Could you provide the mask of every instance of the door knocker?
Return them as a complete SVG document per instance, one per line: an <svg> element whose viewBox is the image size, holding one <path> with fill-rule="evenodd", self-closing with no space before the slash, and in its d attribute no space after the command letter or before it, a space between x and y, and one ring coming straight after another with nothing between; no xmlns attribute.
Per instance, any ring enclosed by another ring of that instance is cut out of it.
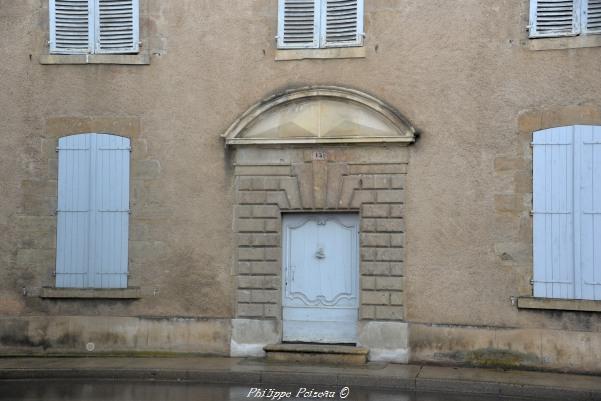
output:
<svg viewBox="0 0 601 401"><path fill-rule="evenodd" d="M319 247L316 253L315 252L315 257L320 260L325 258L326 256L323 247Z"/></svg>

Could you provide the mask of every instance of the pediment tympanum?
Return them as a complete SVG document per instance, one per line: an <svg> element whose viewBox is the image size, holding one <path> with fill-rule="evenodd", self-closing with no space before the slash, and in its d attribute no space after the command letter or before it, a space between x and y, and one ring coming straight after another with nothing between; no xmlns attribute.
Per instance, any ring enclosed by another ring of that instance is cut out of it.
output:
<svg viewBox="0 0 601 401"><path fill-rule="evenodd" d="M391 107L371 96L358 91L335 87L311 87L288 91L271 97L253 106L236 121L223 136L227 145L294 144L373 143L388 143L409 144L415 142L415 129Z"/></svg>

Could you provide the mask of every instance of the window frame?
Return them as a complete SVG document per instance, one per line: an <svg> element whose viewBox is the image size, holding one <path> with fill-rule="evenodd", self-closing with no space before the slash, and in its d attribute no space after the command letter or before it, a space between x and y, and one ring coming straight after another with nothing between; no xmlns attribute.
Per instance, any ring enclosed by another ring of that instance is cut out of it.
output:
<svg viewBox="0 0 601 401"><path fill-rule="evenodd" d="M132 19L133 27L132 25L133 48L111 49L103 50L100 46L99 38L100 34L100 25L98 17L100 4L99 0L87 0L89 13L88 18L88 49L64 49L56 47L56 0L49 0L48 4L49 22L49 40L48 42L50 54L69 55L107 55L114 54L118 55L125 54L138 54L140 51L140 7L139 0L132 0L133 12Z"/></svg>
<svg viewBox="0 0 601 401"><path fill-rule="evenodd" d="M529 38L532 39L556 38L565 37L572 37L586 35L597 35L601 34L601 30L597 31L591 31L587 29L588 17L588 0L572 0L574 9L573 17L572 32L557 32L539 33L537 27L537 7L540 0L530 0L529 13L529 26L528 24Z"/></svg>
<svg viewBox="0 0 601 401"><path fill-rule="evenodd" d="M285 4L286 0L278 0L278 26L276 40L277 38L277 48L283 50L321 49L328 49L358 47L362 47L365 35L364 28L365 11L364 10L364 0L357 0L357 37L355 41L337 42L327 42L326 32L327 22L327 6L328 0L314 0L314 33L312 43L302 43L297 45L284 43L285 13Z"/></svg>

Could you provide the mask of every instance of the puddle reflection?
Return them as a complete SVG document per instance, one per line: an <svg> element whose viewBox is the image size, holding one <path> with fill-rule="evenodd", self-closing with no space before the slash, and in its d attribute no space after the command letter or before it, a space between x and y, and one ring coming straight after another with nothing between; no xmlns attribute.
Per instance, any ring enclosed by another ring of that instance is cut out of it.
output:
<svg viewBox="0 0 601 401"><path fill-rule="evenodd" d="M267 401L278 395L274 391L269 399L269 393L250 392L253 386L225 385L216 385L186 382L158 382L57 380L10 380L0 382L0 401L159 401ZM518 401L523 399L493 396L472 396L463 394L417 393L397 390L363 389L348 387L348 395L344 398L343 386L337 387L323 387L315 388L316 392L322 392L321 396L308 392L312 389L309 385L306 392L301 392L301 397L297 398L298 391L305 386L263 386L264 391L272 388L276 391L291 394L279 394L280 401L319 400L344 401L490 401L495 400Z"/></svg>

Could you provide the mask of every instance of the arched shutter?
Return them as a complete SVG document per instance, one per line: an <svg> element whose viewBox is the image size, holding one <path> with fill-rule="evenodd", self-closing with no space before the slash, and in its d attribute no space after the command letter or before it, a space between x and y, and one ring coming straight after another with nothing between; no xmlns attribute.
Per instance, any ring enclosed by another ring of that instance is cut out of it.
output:
<svg viewBox="0 0 601 401"><path fill-rule="evenodd" d="M135 53L139 51L139 11L138 0L97 0L95 4L96 36L96 41L95 48L97 53Z"/></svg>
<svg viewBox="0 0 601 401"><path fill-rule="evenodd" d="M564 127L534 132L533 140L533 218L534 296L552 298L574 298L575 293L574 266L574 204L573 191L574 164L573 127Z"/></svg>
<svg viewBox="0 0 601 401"><path fill-rule="evenodd" d="M58 157L59 164L58 171L57 245L56 266L56 286L70 288L86 288L90 279L89 274L90 215L90 183L91 137L87 135L75 135L59 138Z"/></svg>
<svg viewBox="0 0 601 401"><path fill-rule="evenodd" d="M92 42L94 24L93 13L89 0L49 0L49 7L50 35L50 51L57 53L87 53L93 50L93 40Z"/></svg>
<svg viewBox="0 0 601 401"><path fill-rule="evenodd" d="M278 7L278 48L312 48L319 47L319 28L320 0L279 0Z"/></svg>
<svg viewBox="0 0 601 401"><path fill-rule="evenodd" d="M586 32L591 33L601 33L601 0L581 0L586 2L586 11L584 15L583 22Z"/></svg>
<svg viewBox="0 0 601 401"><path fill-rule="evenodd" d="M59 177L56 276L56 287L87 288L127 288L130 150L130 139L113 135L103 134L80 134L59 139Z"/></svg>
<svg viewBox="0 0 601 401"><path fill-rule="evenodd" d="M541 37L577 35L580 31L580 0L531 0L530 15L530 27L529 31L531 37Z"/></svg>
<svg viewBox="0 0 601 401"><path fill-rule="evenodd" d="M97 288L127 288L128 248L129 192L130 161L130 142L128 138L113 135L101 134L95 134L94 157L92 161L92 166L94 173L92 193L92 208L93 212L91 228L91 239L94 244L90 247L93 251L92 260L93 260L94 280L91 286Z"/></svg>
<svg viewBox="0 0 601 401"><path fill-rule="evenodd" d="M322 11L322 25L325 29L322 29L322 46L327 47L357 46L362 44L363 34L363 0L323 0Z"/></svg>

